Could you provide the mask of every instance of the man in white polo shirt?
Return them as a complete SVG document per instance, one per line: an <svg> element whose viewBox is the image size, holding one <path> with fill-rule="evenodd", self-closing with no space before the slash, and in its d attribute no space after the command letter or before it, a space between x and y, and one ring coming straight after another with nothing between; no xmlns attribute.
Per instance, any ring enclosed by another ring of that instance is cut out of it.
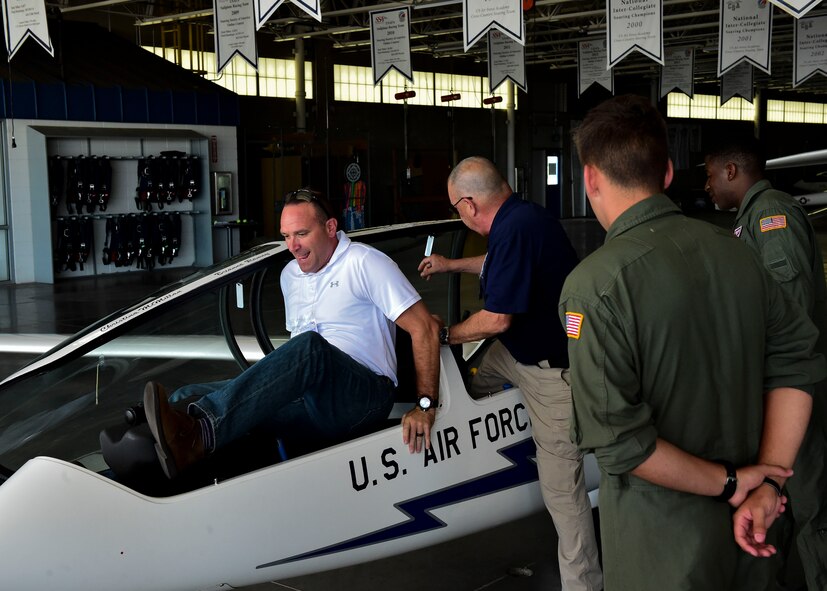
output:
<svg viewBox="0 0 827 591"><path fill-rule="evenodd" d="M162 385L150 381L145 388L144 403L149 426L156 441L156 452L166 475L171 478L210 453L254 429L267 428L283 435L296 432L328 441L360 434L373 423L388 417L396 385L395 324L411 334L419 403L402 418L403 440L413 452L429 446L438 393L439 350L437 325L414 288L391 259L371 246L352 242L338 227L329 205L310 191L300 190L289 195L281 215L281 233L295 259L282 271L281 282L290 340L235 378L225 382L186 386L177 390L169 400L174 402L196 394L202 396L183 412L170 405Z"/></svg>

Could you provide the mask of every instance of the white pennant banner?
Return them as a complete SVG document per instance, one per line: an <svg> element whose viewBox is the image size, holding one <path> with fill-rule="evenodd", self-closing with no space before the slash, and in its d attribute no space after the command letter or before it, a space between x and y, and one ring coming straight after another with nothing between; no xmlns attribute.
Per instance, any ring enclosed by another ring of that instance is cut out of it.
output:
<svg viewBox="0 0 827 591"><path fill-rule="evenodd" d="M2 0L5 40L8 53L8 59L11 60L27 38L32 38L54 58L54 49L51 43L49 34L44 0Z"/></svg>
<svg viewBox="0 0 827 591"><path fill-rule="evenodd" d="M694 49L689 47L674 47L665 49L665 65L661 68L660 85L660 97L662 98L671 91L677 89L693 99L694 93Z"/></svg>
<svg viewBox="0 0 827 591"><path fill-rule="evenodd" d="M613 70L606 68L607 43L605 39L597 40L586 40L578 43L578 97L595 82L599 84L614 94L613 75Z"/></svg>
<svg viewBox="0 0 827 591"><path fill-rule="evenodd" d="M252 0L215 0L214 11L214 27L216 43L216 73L220 73L232 59L235 55L239 55L253 67L257 69L257 54L255 18L255 12Z"/></svg>
<svg viewBox="0 0 827 591"><path fill-rule="evenodd" d="M464 51L468 52L469 48L473 45L493 26L497 28L523 46L525 42L522 0L463 0L463 27Z"/></svg>
<svg viewBox="0 0 827 591"><path fill-rule="evenodd" d="M491 94L507 79L511 80L514 84L527 93L525 65L525 47L498 30L490 30L488 41L488 66L489 90Z"/></svg>
<svg viewBox="0 0 827 591"><path fill-rule="evenodd" d="M802 18L797 20L794 29L794 73L793 88L797 87L815 74L827 75L827 16L816 16L818 17Z"/></svg>
<svg viewBox="0 0 827 591"><path fill-rule="evenodd" d="M743 62L738 65L730 69L721 79L721 92L720 105L722 106L734 96L738 96L753 104L753 68L749 63Z"/></svg>
<svg viewBox="0 0 827 591"><path fill-rule="evenodd" d="M768 0L797 19L798 18L805 15L813 8L819 4L822 0Z"/></svg>
<svg viewBox="0 0 827 591"><path fill-rule="evenodd" d="M263 25L282 4L285 0L254 0L256 24L256 30L260 29ZM289 0L293 3L321 23L322 17L320 7L320 0Z"/></svg>
<svg viewBox="0 0 827 591"><path fill-rule="evenodd" d="M772 5L765 0L721 0L719 36L718 78L743 60L770 74L770 58L772 18Z"/></svg>
<svg viewBox="0 0 827 591"><path fill-rule="evenodd" d="M371 34L371 54L374 85L378 84L391 69L395 69L409 81L413 83L410 47L410 7L405 7L370 12Z"/></svg>
<svg viewBox="0 0 827 591"><path fill-rule="evenodd" d="M611 68L634 51L638 51L663 66L663 33L662 0L610 0L607 4L607 21L609 45L607 68Z"/></svg>

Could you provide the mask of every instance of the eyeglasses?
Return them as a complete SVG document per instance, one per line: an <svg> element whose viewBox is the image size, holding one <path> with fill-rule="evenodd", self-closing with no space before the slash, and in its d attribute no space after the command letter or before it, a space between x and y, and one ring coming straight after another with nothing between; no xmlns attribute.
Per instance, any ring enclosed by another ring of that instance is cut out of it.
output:
<svg viewBox="0 0 827 591"><path fill-rule="evenodd" d="M457 205L462 201L465 200L473 201L473 198L469 196L464 196L462 197L461 197L455 202L450 205L451 210L456 213L458 213Z"/></svg>
<svg viewBox="0 0 827 591"><path fill-rule="evenodd" d="M311 189L302 188L288 193L285 197L285 205L298 202L301 203L310 203L315 205L322 210L326 219L335 218L335 216L331 214L331 208L325 201L310 190Z"/></svg>

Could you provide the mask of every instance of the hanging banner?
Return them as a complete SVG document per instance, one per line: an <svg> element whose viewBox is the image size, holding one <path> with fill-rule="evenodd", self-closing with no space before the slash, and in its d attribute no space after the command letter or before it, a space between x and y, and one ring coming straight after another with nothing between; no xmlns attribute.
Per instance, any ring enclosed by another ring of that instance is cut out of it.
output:
<svg viewBox="0 0 827 591"><path fill-rule="evenodd" d="M815 74L827 75L827 15L814 17L797 19L794 29L794 49L793 88L797 87Z"/></svg>
<svg viewBox="0 0 827 591"><path fill-rule="evenodd" d="M770 60L772 17L772 5L765 0L721 0L719 35L718 78L742 61L748 62L770 75Z"/></svg>
<svg viewBox="0 0 827 591"><path fill-rule="evenodd" d="M607 43L605 39L590 41L579 41L578 46L578 55L577 59L578 71L578 97L595 82L599 84L614 94L613 77L613 70L606 68Z"/></svg>
<svg viewBox="0 0 827 591"><path fill-rule="evenodd" d="M507 78L524 92L527 92L525 66L525 47L498 30L490 30L488 41L488 65L489 93L494 94L496 88L500 86Z"/></svg>
<svg viewBox="0 0 827 591"><path fill-rule="evenodd" d="M634 51L638 51L663 66L663 33L662 0L610 0L607 4L607 21L609 46L607 67L611 68Z"/></svg>
<svg viewBox="0 0 827 591"><path fill-rule="evenodd" d="M693 99L694 93L694 49L689 47L674 47L665 49L665 65L661 68L660 83L660 99L671 91L676 89Z"/></svg>
<svg viewBox="0 0 827 591"><path fill-rule="evenodd" d="M721 90L720 105L722 106L734 96L738 96L746 100L752 104L754 99L753 84L753 68L748 62L743 62L738 65L730 69L721 79Z"/></svg>
<svg viewBox="0 0 827 591"><path fill-rule="evenodd" d="M5 39L9 61L13 58L17 51L28 38L32 38L36 42L54 58L54 49L51 43L49 34L44 0L2 0L3 15Z"/></svg>
<svg viewBox="0 0 827 591"><path fill-rule="evenodd" d="M371 54L374 85L379 84L383 77L393 68L409 81L413 83L410 46L410 7L370 11L371 35Z"/></svg>
<svg viewBox="0 0 827 591"><path fill-rule="evenodd" d="M263 25L282 4L285 0L254 0L256 26L256 30L260 29ZM297 6L314 18L319 22L323 21L320 8L320 0L290 0L293 4Z"/></svg>
<svg viewBox="0 0 827 591"><path fill-rule="evenodd" d="M768 0L794 17L797 18L802 17L821 2L821 0Z"/></svg>
<svg viewBox="0 0 827 591"><path fill-rule="evenodd" d="M215 0L214 11L214 27L216 43L216 73L220 73L232 59L235 55L239 55L253 67L257 70L257 54L255 18L253 3L249 0Z"/></svg>
<svg viewBox="0 0 827 591"><path fill-rule="evenodd" d="M463 0L463 25L464 51L468 52L469 48L473 45L493 26L497 28L521 45L525 44L523 13L522 6L522 0Z"/></svg>

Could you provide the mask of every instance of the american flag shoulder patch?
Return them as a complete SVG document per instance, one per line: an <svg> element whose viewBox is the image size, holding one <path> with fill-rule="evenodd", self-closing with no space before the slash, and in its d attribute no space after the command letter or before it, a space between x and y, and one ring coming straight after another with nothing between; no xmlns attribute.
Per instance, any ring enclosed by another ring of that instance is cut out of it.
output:
<svg viewBox="0 0 827 591"><path fill-rule="evenodd" d="M567 311L565 316L566 320L566 333L569 338L579 339L581 334L581 330L584 318L583 314Z"/></svg>
<svg viewBox="0 0 827 591"><path fill-rule="evenodd" d="M786 228L787 226L786 215L774 215L766 217L760 219L760 231L763 232Z"/></svg>

